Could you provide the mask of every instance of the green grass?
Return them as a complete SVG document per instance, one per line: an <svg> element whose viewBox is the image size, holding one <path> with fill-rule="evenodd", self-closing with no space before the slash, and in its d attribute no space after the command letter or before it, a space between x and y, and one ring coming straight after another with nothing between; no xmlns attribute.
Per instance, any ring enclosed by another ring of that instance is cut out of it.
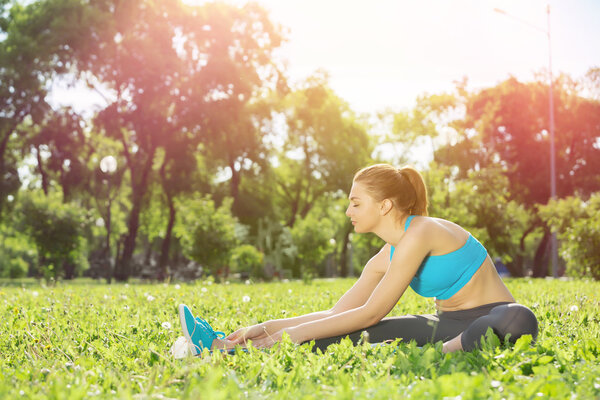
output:
<svg viewBox="0 0 600 400"><path fill-rule="evenodd" d="M481 351L443 355L439 344L419 348L412 344L372 348L368 345L353 347L347 342L330 347L326 354L313 354L308 347L284 343L268 351L253 350L233 356L212 355L201 358L174 359L168 351L175 339L181 335L176 310L178 303L189 304L195 314L205 317L215 328L228 332L263 320L327 309L352 285L353 280L317 280L310 285L299 282L255 284L209 284L203 281L192 284L147 285L137 284L108 286L85 281L47 287L28 282L22 286L0 282L0 399L29 398L158 398L220 399L241 398L319 399L324 398L494 398L498 399L569 398L600 398L600 282L509 279L506 284L519 302L533 309L540 321L540 335L535 346L522 339L513 347L488 347ZM392 315L434 312L432 300L422 299L409 290L394 309Z"/></svg>

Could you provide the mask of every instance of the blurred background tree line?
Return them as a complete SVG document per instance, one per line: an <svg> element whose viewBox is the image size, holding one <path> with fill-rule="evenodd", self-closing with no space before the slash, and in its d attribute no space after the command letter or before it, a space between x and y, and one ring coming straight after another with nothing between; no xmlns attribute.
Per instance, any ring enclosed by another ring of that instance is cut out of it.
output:
<svg viewBox="0 0 600 400"><path fill-rule="evenodd" d="M489 89L467 90L467 82L458 82L453 93L423 94L411 110L388 110L375 115L358 115L329 87L327 73L318 71L299 84L289 85L284 65L277 61L276 52L285 39L284 31L255 3L239 7L216 2L191 7L178 0L154 2L146 0L45 0L26 2L0 0L0 277L14 278L26 276L69 279L80 276L122 281L135 277L154 279L194 279L208 273L218 279L233 273L258 279L355 275L383 243L373 235L355 235L345 212L352 177L359 168L376 162L411 163L417 150L430 145L434 160L423 170L431 198L430 215L451 220L468 229L485 244L491 256L506 265L513 276L548 276L550 232L556 230L560 243L561 275L600 277L600 68L592 68L581 78L559 75L554 84L557 161L557 201L549 201L548 85L544 73L531 83L510 78ZM48 100L56 82L84 86L100 95L105 103L90 116L69 107L53 107ZM393 148L391 157L380 150Z"/></svg>

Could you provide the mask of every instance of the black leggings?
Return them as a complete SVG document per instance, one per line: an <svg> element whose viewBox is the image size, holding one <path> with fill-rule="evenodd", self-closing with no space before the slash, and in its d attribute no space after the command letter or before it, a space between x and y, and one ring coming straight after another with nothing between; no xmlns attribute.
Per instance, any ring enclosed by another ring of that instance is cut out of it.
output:
<svg viewBox="0 0 600 400"><path fill-rule="evenodd" d="M439 341L447 341L462 333L461 342L464 351L470 351L479 346L482 338L490 327L502 341L508 333L513 344L521 335L531 334L535 342L538 332L538 323L536 317L530 309L517 303L499 302L464 310L442 312L426 315L412 315L384 318L378 323L368 328L343 335L315 340L313 351L319 350L324 351L330 344L339 343L344 337L349 337L354 344L358 343L364 330L368 333L368 341L372 343L388 341L400 338L407 342L415 340L418 346Z"/></svg>

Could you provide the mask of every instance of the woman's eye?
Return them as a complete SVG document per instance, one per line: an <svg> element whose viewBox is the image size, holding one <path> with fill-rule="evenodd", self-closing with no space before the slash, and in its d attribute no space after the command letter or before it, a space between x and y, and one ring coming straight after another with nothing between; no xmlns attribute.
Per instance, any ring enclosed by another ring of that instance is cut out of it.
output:
<svg viewBox="0 0 600 400"><path fill-rule="evenodd" d="M353 205L353 207L358 207L360 205Z"/></svg>

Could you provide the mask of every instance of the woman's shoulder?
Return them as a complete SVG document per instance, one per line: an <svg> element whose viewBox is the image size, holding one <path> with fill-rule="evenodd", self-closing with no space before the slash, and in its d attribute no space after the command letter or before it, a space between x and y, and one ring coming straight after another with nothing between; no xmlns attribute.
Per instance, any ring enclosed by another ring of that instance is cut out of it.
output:
<svg viewBox="0 0 600 400"><path fill-rule="evenodd" d="M416 216L410 225L411 230L407 230L407 235L410 231L410 236L416 237L417 240L424 240L432 245L432 250L440 246L444 248L448 246L452 247L459 243L464 244L470 233L454 222L440 218L425 216Z"/></svg>
<svg viewBox="0 0 600 400"><path fill-rule="evenodd" d="M412 232L420 231L418 232L427 231L431 231L431 229L443 228L447 224L457 225L449 221L439 218L428 216L417 215L409 216L410 220L406 225L407 231L410 228Z"/></svg>

